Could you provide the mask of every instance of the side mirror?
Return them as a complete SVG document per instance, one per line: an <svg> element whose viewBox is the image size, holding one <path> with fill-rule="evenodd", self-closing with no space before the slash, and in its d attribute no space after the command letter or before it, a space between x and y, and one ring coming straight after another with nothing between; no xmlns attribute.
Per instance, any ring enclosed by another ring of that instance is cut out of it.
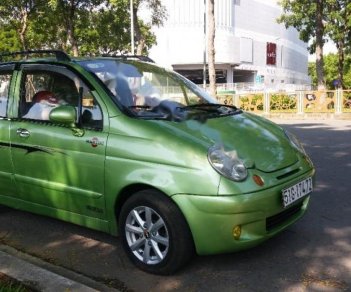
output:
<svg viewBox="0 0 351 292"><path fill-rule="evenodd" d="M84 134L84 130L76 127L77 113L75 107L63 105L55 108L50 112L49 116L49 120L54 123L63 124L69 127L72 131L74 136L82 137Z"/></svg>
<svg viewBox="0 0 351 292"><path fill-rule="evenodd" d="M70 106L60 106L53 109L52 109L49 115L49 120L52 122L57 123L64 124L72 128L76 127L75 126L77 115L76 110L74 107Z"/></svg>

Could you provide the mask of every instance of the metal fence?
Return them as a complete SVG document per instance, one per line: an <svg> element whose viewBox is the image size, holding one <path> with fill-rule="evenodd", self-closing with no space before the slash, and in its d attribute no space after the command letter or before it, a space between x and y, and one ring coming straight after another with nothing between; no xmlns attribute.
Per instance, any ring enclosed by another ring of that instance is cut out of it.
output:
<svg viewBox="0 0 351 292"><path fill-rule="evenodd" d="M260 114L283 113L305 114L306 113L331 113L340 114L349 112L351 114L351 90L330 90L326 91L305 91L283 92L260 92L238 93L218 95L217 98L221 103L233 105L246 111L254 112Z"/></svg>
<svg viewBox="0 0 351 292"><path fill-rule="evenodd" d="M284 91L302 91L311 90L311 85L305 84L289 84L285 83L273 84L267 84L252 82L244 82L240 83L217 83L216 86L217 92L219 93L227 91L235 91L236 93L253 92L258 92L269 91L273 92ZM208 83L206 89L209 90L209 86Z"/></svg>

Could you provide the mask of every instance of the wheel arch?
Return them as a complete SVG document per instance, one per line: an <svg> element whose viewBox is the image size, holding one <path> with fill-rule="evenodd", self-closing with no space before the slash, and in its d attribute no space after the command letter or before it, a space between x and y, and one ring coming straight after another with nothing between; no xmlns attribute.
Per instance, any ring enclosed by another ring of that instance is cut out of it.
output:
<svg viewBox="0 0 351 292"><path fill-rule="evenodd" d="M160 190L152 186L145 184L133 184L125 187L121 190L116 198L116 200L114 206L116 220L118 223L118 220L122 207L127 200L131 196L137 192L144 190L152 189L164 194L166 196L167 196L165 193Z"/></svg>

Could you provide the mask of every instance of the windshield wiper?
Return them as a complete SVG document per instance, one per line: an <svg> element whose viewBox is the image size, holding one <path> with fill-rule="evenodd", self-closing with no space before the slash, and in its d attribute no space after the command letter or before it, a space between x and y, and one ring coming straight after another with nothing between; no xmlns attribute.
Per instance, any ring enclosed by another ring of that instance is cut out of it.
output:
<svg viewBox="0 0 351 292"><path fill-rule="evenodd" d="M184 106L180 103L167 100L163 100L158 106L154 107L147 106L143 105L139 105L129 106L128 108L134 112L138 117L145 118L149 118L164 119L179 122L192 119L196 120L202 123L206 122L208 118L238 114L242 112L241 110L234 106L221 104L214 104L210 103L206 104L197 104L186 106Z"/></svg>
<svg viewBox="0 0 351 292"><path fill-rule="evenodd" d="M204 103L206 104L196 104L183 107L182 110L188 111L188 117L190 117L199 121L203 123L207 121L206 120L210 118L227 116L234 115L242 113L242 111L235 106L231 105L219 104L208 103L208 104Z"/></svg>
<svg viewBox="0 0 351 292"><path fill-rule="evenodd" d="M198 112L198 111L207 112L208 114L222 116L237 114L241 113L242 111L235 106L231 105L221 104L214 104L208 103L210 104L199 104L191 105L183 107L183 110Z"/></svg>
<svg viewBox="0 0 351 292"><path fill-rule="evenodd" d="M145 119L167 119L164 114L157 110L154 110L157 108L145 105L133 105L127 107L130 112L135 116Z"/></svg>
<svg viewBox="0 0 351 292"><path fill-rule="evenodd" d="M223 104L204 103L203 103L199 104L197 104L189 105L182 108L186 109L190 109L189 110L193 109L197 109L207 111L215 111L218 109L225 107L225 108L229 108L232 110L237 111L238 109L236 106Z"/></svg>

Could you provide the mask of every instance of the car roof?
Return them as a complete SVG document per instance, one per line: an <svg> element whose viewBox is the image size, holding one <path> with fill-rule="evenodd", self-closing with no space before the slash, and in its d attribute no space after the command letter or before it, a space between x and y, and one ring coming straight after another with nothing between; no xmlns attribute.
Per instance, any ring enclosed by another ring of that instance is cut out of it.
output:
<svg viewBox="0 0 351 292"><path fill-rule="evenodd" d="M0 53L0 64L9 63L25 62L48 61L67 62L87 60L92 60L102 58L109 58L127 60L133 60L145 62L154 63L154 61L147 56L137 55L108 55L104 54L100 56L93 57L89 57L77 58L72 59L68 54L61 50L29 50L25 51L21 51Z"/></svg>

